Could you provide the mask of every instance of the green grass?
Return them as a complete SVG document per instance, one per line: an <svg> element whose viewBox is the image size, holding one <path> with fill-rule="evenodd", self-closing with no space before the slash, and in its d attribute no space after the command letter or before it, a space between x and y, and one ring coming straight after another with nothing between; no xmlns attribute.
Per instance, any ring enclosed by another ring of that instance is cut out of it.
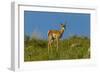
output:
<svg viewBox="0 0 100 73"><path fill-rule="evenodd" d="M61 40L60 39L58 52L56 51L55 42L52 46L52 50L51 48L49 53L48 54L48 50L47 46L48 48L47 44L47 40L42 40L34 38L26 38L24 42L25 46L24 47L24 60L25 62L30 61L37 61L52 60L62 60L77 59L85 59L90 58L90 39L86 37L82 37L74 36L67 39Z"/></svg>

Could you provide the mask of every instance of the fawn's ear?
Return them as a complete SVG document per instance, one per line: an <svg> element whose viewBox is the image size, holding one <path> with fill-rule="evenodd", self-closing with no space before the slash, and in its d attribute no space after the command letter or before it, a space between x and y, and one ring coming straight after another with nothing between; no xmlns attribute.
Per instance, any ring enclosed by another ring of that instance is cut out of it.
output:
<svg viewBox="0 0 100 73"><path fill-rule="evenodd" d="M65 25L61 23L60 26L63 27Z"/></svg>

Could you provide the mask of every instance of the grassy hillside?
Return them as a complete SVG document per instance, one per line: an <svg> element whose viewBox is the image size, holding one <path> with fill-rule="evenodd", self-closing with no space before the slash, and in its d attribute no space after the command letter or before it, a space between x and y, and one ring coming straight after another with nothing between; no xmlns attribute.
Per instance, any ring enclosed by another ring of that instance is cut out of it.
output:
<svg viewBox="0 0 100 73"><path fill-rule="evenodd" d="M48 49L47 46L48 48L47 44L47 40L43 40L34 38L30 38L29 36L25 36L24 45L25 43L24 50L24 60L25 62L30 61L35 61L50 60L59 60L64 59L62 60L67 59L83 59L90 58L90 39L86 37L83 37L73 36L67 39L61 40L60 40L59 44L59 48L58 52L56 51L55 42L52 46L51 52L48 53Z"/></svg>

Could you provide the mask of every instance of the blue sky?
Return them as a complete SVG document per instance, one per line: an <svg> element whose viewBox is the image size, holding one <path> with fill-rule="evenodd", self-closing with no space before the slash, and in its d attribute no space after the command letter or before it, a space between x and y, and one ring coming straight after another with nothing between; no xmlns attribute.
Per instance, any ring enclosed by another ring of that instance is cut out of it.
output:
<svg viewBox="0 0 100 73"><path fill-rule="evenodd" d="M67 23L65 32L64 33L62 38L65 39L63 38L67 38L74 35L81 36L91 37L90 36L90 14L76 13L69 13L53 12L47 12L31 11L24 11L24 34L26 34L30 36L34 36L38 38L42 38L47 39L47 34L48 30L53 30L51 29L55 30L59 30L60 28L59 24L63 23Z"/></svg>

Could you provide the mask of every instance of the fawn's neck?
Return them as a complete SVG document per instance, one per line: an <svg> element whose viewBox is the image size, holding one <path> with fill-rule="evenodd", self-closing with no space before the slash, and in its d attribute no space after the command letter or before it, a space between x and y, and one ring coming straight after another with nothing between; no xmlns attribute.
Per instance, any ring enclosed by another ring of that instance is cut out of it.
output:
<svg viewBox="0 0 100 73"><path fill-rule="evenodd" d="M61 38L64 32L64 28L63 27L60 31L61 35L60 33L60 38Z"/></svg>
<svg viewBox="0 0 100 73"><path fill-rule="evenodd" d="M64 28L61 28L60 32L63 33L64 32Z"/></svg>

